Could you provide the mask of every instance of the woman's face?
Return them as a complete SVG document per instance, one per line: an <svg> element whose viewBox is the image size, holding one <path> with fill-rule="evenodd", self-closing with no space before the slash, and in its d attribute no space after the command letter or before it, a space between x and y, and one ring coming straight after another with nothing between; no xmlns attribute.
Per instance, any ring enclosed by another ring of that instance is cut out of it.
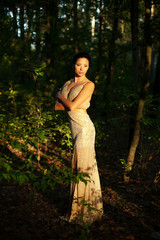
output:
<svg viewBox="0 0 160 240"><path fill-rule="evenodd" d="M86 58L81 58L77 59L77 60L75 64L75 72L76 76L80 77L85 76L89 68L89 60Z"/></svg>

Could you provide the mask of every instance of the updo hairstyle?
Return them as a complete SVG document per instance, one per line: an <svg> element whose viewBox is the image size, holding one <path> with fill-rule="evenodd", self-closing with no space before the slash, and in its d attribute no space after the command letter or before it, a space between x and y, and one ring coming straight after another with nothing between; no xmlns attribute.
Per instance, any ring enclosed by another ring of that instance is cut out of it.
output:
<svg viewBox="0 0 160 240"><path fill-rule="evenodd" d="M89 63L89 67L91 64L91 58L88 53L84 52L81 52L79 53L74 56L72 62L74 66L79 58L84 58L88 59Z"/></svg>

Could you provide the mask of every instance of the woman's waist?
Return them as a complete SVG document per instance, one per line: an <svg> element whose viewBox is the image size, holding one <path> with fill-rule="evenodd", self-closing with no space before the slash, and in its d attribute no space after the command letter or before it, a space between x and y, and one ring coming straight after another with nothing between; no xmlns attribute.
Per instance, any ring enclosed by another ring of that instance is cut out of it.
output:
<svg viewBox="0 0 160 240"><path fill-rule="evenodd" d="M78 108L72 111L73 112L78 112L87 114L87 110L85 109Z"/></svg>

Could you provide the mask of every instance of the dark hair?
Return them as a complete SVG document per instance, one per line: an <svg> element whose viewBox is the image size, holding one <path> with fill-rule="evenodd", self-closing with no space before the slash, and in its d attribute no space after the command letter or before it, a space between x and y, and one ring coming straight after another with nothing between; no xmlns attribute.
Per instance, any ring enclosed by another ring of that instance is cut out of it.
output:
<svg viewBox="0 0 160 240"><path fill-rule="evenodd" d="M72 64L73 62L74 66L76 62L79 58L84 58L88 59L89 63L89 67L91 64L91 58L88 53L84 52L79 52L81 53L77 53L73 58Z"/></svg>

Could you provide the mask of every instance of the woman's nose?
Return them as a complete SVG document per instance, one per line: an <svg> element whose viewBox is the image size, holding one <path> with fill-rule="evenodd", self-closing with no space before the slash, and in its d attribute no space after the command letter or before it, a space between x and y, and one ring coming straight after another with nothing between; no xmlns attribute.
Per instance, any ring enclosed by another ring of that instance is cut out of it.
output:
<svg viewBox="0 0 160 240"><path fill-rule="evenodd" d="M83 70L83 66L82 67L81 65L80 70Z"/></svg>

